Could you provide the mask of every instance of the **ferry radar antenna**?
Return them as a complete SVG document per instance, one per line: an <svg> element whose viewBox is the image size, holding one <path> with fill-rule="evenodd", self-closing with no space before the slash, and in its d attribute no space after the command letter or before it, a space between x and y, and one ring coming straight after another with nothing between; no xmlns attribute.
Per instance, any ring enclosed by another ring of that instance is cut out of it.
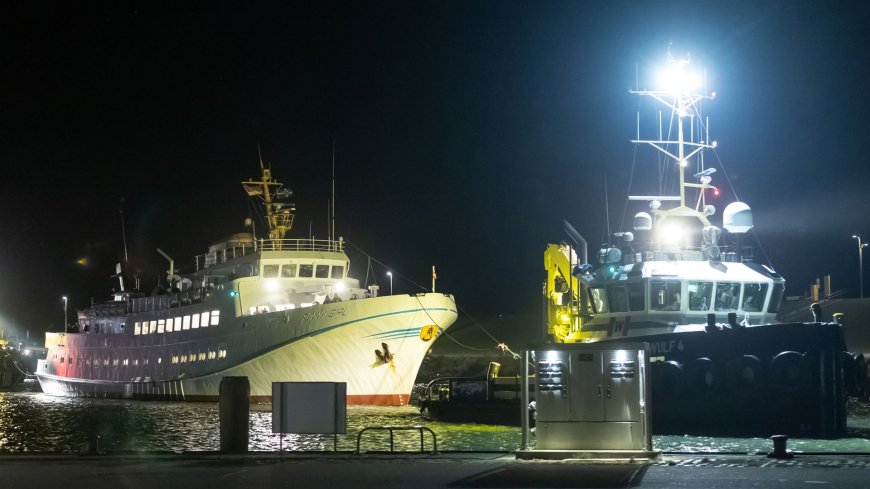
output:
<svg viewBox="0 0 870 489"><path fill-rule="evenodd" d="M123 206L125 201L124 197L121 197L119 205L119 211L121 224L122 238L124 254L124 260L125 266L128 262L128 252L126 240L125 225L125 221L124 217Z"/></svg>

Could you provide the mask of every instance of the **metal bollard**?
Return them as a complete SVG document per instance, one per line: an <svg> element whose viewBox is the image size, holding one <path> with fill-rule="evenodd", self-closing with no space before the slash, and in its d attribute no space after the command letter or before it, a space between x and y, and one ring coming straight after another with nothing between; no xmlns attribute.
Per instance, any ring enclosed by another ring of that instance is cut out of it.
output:
<svg viewBox="0 0 870 489"><path fill-rule="evenodd" d="M773 452L772 452L767 455L768 458L783 459L790 459L794 457L793 453L788 452L786 448L786 444L789 436L783 435L774 435L770 437L773 442L774 448Z"/></svg>
<svg viewBox="0 0 870 489"><path fill-rule="evenodd" d="M247 453L249 440L249 419L250 389L248 377L223 377L219 389L220 448L222 453Z"/></svg>

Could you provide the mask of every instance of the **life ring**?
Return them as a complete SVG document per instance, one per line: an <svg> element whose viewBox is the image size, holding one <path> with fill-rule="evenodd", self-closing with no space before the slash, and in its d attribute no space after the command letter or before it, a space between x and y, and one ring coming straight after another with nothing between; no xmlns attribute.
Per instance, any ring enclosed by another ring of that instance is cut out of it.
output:
<svg viewBox="0 0 870 489"><path fill-rule="evenodd" d="M773 388L783 392L791 393L799 391L806 386L809 374L804 354L794 351L785 351L774 356L771 362L769 376L770 383Z"/></svg>
<svg viewBox="0 0 870 489"><path fill-rule="evenodd" d="M728 362L726 369L726 381L730 392L737 397L745 397L750 395L760 389L763 383L762 368L762 363L758 357L754 355L743 355Z"/></svg>
<svg viewBox="0 0 870 489"><path fill-rule="evenodd" d="M661 402L667 400L674 400L680 398L684 389L684 376L683 367L678 361L653 362L653 393L653 400Z"/></svg>
<svg viewBox="0 0 870 489"><path fill-rule="evenodd" d="M686 384L690 390L698 394L708 394L713 392L718 389L721 382L719 370L714 362L709 357L702 357L694 360L687 365L686 372Z"/></svg>

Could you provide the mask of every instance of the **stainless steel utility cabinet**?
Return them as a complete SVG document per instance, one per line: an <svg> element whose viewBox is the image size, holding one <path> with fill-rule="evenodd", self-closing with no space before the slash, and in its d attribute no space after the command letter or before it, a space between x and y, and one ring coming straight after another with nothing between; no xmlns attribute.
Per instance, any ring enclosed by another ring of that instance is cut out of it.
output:
<svg viewBox="0 0 870 489"><path fill-rule="evenodd" d="M537 412L536 423L536 449L541 450L651 450L649 383L647 376L650 368L647 343L605 341L596 343L543 346L533 349L536 368L535 396Z"/></svg>

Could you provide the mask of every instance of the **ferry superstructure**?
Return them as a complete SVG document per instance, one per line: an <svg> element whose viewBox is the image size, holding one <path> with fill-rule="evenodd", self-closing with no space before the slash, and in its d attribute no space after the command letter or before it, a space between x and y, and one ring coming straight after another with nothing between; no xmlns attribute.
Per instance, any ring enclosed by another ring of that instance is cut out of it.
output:
<svg viewBox="0 0 870 489"><path fill-rule="evenodd" d="M294 206L289 200L293 194L261 164L262 178L241 183L246 193L262 209L268 237L256 239L253 233L241 233L212 245L206 253L195 258L195 272L178 276L170 259L168 290L148 295L126 290L120 277L121 290L110 301L96 304L78 312L78 321L71 331L46 334L47 358L39 362L36 373L43 391L52 395L177 400L215 400L223 376L248 376L252 401L271 401L272 381L320 381L347 382L348 404L406 405L420 365L432 342L456 320L457 310L453 295L435 292L380 296L377 287L361 288L358 280L348 276L349 262L343 239L285 239L285 234L292 226Z"/></svg>

